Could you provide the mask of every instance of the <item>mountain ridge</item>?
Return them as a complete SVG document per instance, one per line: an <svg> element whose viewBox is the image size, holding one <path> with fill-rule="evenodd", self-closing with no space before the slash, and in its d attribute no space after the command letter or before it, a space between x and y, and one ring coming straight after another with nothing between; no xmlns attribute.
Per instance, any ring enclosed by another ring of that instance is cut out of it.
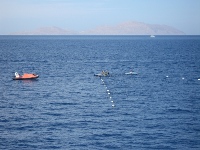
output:
<svg viewBox="0 0 200 150"><path fill-rule="evenodd" d="M12 33L10 34L17 35L185 35L185 33L173 27L165 25L154 24L150 24L139 22L132 21L130 22L125 22L111 26L99 26L95 28L89 30L78 32L80 31L68 30L53 26L54 27L43 27L30 31L18 32Z"/></svg>

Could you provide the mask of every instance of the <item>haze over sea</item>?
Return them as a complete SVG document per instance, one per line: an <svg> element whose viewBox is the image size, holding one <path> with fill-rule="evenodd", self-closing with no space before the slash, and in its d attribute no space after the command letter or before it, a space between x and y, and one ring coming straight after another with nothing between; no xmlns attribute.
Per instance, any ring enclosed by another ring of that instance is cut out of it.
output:
<svg viewBox="0 0 200 150"><path fill-rule="evenodd" d="M149 149L200 149L200 80L200 40L200 36L157 36L153 39L148 36L0 36L0 69L1 73L0 84L0 149L25 149L29 150L34 149ZM37 80L11 80L16 71L21 74L24 73L35 73L40 76ZM102 71L107 69L110 73L110 77L96 77L93 75ZM130 71L134 71L138 73L137 75L124 75Z"/></svg>

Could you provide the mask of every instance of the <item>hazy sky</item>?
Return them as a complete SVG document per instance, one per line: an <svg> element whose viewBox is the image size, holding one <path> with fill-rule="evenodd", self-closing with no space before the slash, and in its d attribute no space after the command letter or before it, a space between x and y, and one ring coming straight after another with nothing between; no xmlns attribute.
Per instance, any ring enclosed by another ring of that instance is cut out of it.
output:
<svg viewBox="0 0 200 150"><path fill-rule="evenodd" d="M12 32L32 30L41 27L45 27L56 26L65 29L80 31L85 30L99 26L104 25L113 25L124 22L131 21L135 21L147 23L152 24L163 24L171 26L176 28L188 34L196 34L200 35L200 0L0 0L0 34L8 34Z"/></svg>

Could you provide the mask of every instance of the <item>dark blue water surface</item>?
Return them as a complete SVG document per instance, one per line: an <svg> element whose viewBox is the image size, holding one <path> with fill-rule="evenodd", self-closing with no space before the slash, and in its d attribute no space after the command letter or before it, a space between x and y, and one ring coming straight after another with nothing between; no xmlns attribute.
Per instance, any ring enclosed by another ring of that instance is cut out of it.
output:
<svg viewBox="0 0 200 150"><path fill-rule="evenodd" d="M36 149L148 149L200 149L200 79L200 45L200 36L157 36L153 39L148 36L0 36L0 71L1 75L0 82L0 149L25 149L29 150ZM37 73L40 77L36 80L26 80L22 81L12 80L15 71L21 73ZM110 77L99 78L93 75L107 69L110 73ZM124 75L131 70L137 72L139 75Z"/></svg>

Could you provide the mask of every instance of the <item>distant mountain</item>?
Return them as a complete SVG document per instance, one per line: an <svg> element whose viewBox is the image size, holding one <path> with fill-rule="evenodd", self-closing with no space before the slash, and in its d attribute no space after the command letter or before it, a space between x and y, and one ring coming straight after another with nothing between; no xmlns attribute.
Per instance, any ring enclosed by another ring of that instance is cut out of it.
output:
<svg viewBox="0 0 200 150"><path fill-rule="evenodd" d="M172 27L164 25L157 25L149 24L138 22L126 22L113 26L101 26L91 30L83 32L85 33L83 34L96 35L183 35L185 34L181 31Z"/></svg>
<svg viewBox="0 0 200 150"><path fill-rule="evenodd" d="M39 28L35 30L31 31L20 32L12 33L14 35L182 35L186 34L181 31L172 27L165 25L148 24L139 22L126 22L113 26L102 26L89 30L80 32L76 31L62 29L58 27L47 27Z"/></svg>
<svg viewBox="0 0 200 150"><path fill-rule="evenodd" d="M73 35L77 34L77 32L70 30L65 30L61 28L57 27L41 27L43 28L39 28L35 30L31 31L17 32L11 34L18 35Z"/></svg>

